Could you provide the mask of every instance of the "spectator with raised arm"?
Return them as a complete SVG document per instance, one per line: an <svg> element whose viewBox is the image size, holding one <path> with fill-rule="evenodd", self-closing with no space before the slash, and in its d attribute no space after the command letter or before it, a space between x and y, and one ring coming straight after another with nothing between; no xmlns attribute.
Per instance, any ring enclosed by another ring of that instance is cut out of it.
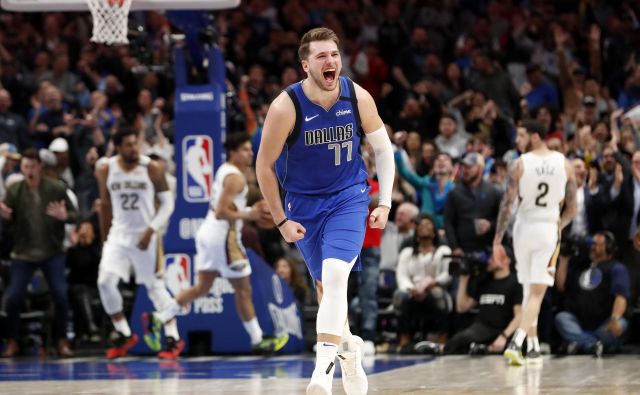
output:
<svg viewBox="0 0 640 395"><path fill-rule="evenodd" d="M508 73L503 70L491 57L487 51L483 50L475 50L472 56L473 69L470 75L470 83L473 88L482 92L491 100L495 102L500 111L508 118L517 118L520 110L518 105L520 96L511 79Z"/></svg>
<svg viewBox="0 0 640 395"><path fill-rule="evenodd" d="M396 151L394 155L396 164L399 174L416 188L420 192L421 204L421 212L433 215L435 220L437 229L444 229L444 203L449 192L453 189L455 185L452 178L453 167L451 157L445 153L441 153L437 155L433 169L433 175L418 176L404 161L403 156L401 151ZM405 132L397 132L395 138L396 146L402 146L403 139L407 137Z"/></svg>

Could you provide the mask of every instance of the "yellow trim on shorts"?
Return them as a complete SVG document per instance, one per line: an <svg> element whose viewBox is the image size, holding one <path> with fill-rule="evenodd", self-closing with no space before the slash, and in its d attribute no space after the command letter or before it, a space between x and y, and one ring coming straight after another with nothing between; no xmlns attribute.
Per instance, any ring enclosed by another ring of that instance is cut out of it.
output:
<svg viewBox="0 0 640 395"><path fill-rule="evenodd" d="M556 246L547 266L548 269L553 269L555 270L557 263L558 258L560 254L561 234L559 223L558 224L558 238Z"/></svg>
<svg viewBox="0 0 640 395"><path fill-rule="evenodd" d="M241 260L247 259L247 258L243 251L238 242L238 236L234 220L230 225L227 233L226 242L227 266L236 261Z"/></svg>

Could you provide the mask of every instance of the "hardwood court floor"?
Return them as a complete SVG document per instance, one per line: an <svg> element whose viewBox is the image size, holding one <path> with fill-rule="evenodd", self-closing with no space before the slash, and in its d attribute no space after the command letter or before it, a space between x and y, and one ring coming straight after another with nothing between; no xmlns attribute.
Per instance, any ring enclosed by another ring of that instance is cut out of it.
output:
<svg viewBox="0 0 640 395"><path fill-rule="evenodd" d="M241 358L189 358L174 362L163 362L150 358L130 358L114 363L98 358L87 358L59 361L22 360L12 361L0 361L0 394L96 394L115 395L178 394L185 395L226 394L249 395L265 394L272 395L303 394L314 363L311 356L286 356L267 359L249 357ZM527 395L560 394L599 395L640 394L640 357L627 355L597 360L587 356L560 358L545 358L543 367L508 367L499 355L473 359L465 356L440 357L436 359L408 357L379 356L366 362L370 385L369 394L392 395L425 394L454 394ZM333 389L333 395L344 395L338 372Z"/></svg>

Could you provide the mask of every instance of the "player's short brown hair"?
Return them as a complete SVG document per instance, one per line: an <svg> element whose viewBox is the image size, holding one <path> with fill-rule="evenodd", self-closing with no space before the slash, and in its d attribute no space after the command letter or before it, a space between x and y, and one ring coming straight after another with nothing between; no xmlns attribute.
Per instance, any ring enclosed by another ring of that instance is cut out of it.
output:
<svg viewBox="0 0 640 395"><path fill-rule="evenodd" d="M129 127L125 125L121 125L114 135L112 137L113 142L116 147L120 147L122 144L125 138L131 136L138 136L138 132L133 128Z"/></svg>
<svg viewBox="0 0 640 395"><path fill-rule="evenodd" d="M334 41L339 47L340 41L336 33L333 30L323 27L312 29L303 35L301 39L300 44L298 51L299 60L302 61L307 59L310 51L309 47L311 42L318 41Z"/></svg>
<svg viewBox="0 0 640 395"><path fill-rule="evenodd" d="M547 131L543 124L539 121L532 119L526 119L521 122L520 126L526 129L528 134L538 134L541 139L545 139L547 135Z"/></svg>
<svg viewBox="0 0 640 395"><path fill-rule="evenodd" d="M242 145L251 140L251 136L247 133L243 132L235 132L237 133L232 133L226 136L226 139L224 143L224 147L227 152L227 156L232 151L237 151Z"/></svg>

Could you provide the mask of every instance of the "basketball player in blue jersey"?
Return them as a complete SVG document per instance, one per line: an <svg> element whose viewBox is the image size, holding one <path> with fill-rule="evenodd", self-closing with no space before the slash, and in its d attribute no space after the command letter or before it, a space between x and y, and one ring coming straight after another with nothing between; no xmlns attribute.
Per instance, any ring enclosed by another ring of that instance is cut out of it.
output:
<svg viewBox="0 0 640 395"><path fill-rule="evenodd" d="M265 122L256 167L260 187L279 230L287 242L294 242L303 256L316 285L320 304L317 316L317 351L315 368L306 395L329 395L331 391L336 356L341 364L344 389L347 395L367 394L368 382L361 364L362 339L350 333L347 318L347 289L348 277L357 260L363 241L367 219L373 228L385 228L391 204L391 194L394 175L393 148L370 94L347 78L340 77L341 61L338 36L328 28L315 28L302 37L298 53L307 78L286 88L271 104ZM378 207L368 214L369 199L366 168L360 154L360 143L363 132L374 150L380 189ZM279 187L286 191L283 207Z"/></svg>

